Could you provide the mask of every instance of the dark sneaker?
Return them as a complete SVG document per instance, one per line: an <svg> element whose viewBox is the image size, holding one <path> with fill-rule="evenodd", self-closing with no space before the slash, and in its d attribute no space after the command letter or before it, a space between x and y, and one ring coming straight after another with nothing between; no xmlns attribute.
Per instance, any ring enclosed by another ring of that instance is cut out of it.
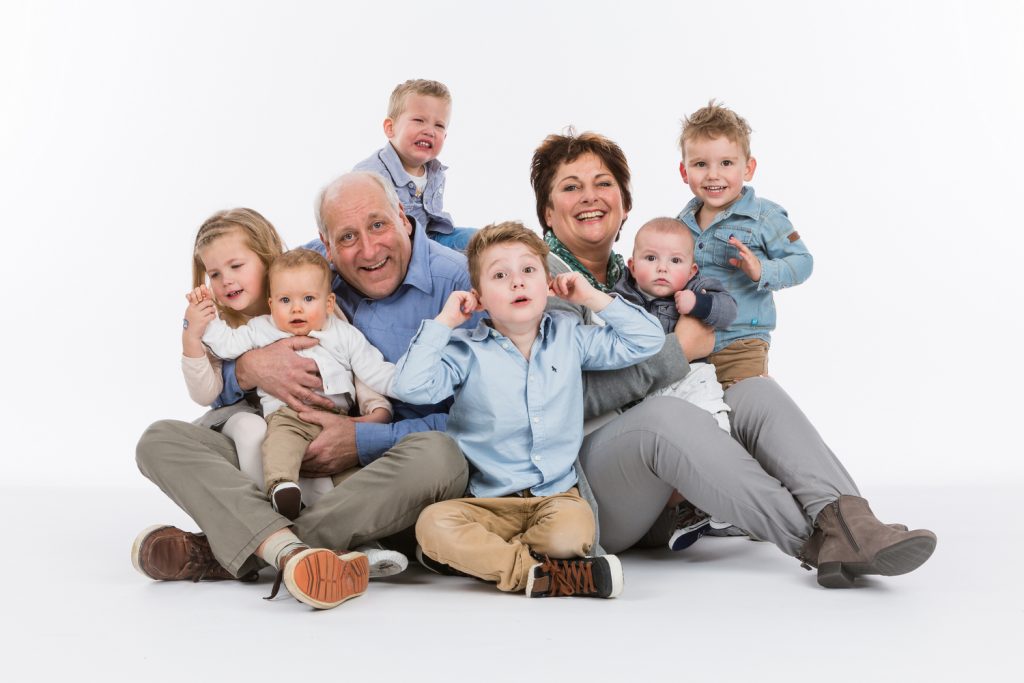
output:
<svg viewBox="0 0 1024 683"><path fill-rule="evenodd" d="M671 536L668 542L668 547L675 552L689 547L711 530L712 518L685 500L676 507L676 529Z"/></svg>
<svg viewBox="0 0 1024 683"><path fill-rule="evenodd" d="M605 555L598 557L591 557L560 560L545 558L543 563L533 566L527 583L526 592L527 597L554 597L563 596L613 598L621 593L624 582L621 564L615 555Z"/></svg>
<svg viewBox="0 0 1024 683"><path fill-rule="evenodd" d="M258 577L257 572L253 571L241 577L235 577L215 559L205 535L186 532L170 525L155 525L144 530L134 540L131 550L131 561L136 570L152 579L164 581L173 580L209 581L226 580L255 581Z"/></svg>
<svg viewBox="0 0 1024 683"><path fill-rule="evenodd" d="M301 602L317 609L330 609L345 601L363 594L367 589L369 577L369 564L366 555L360 552L337 553L326 549L314 549L306 547L296 549L283 558L269 599L276 597L282 582L293 597Z"/></svg>
<svg viewBox="0 0 1024 683"><path fill-rule="evenodd" d="M295 520L299 515L302 507L301 496L301 491L296 483L288 481L283 481L274 485L271 491L270 497L274 510L283 516L290 520Z"/></svg>
<svg viewBox="0 0 1024 683"><path fill-rule="evenodd" d="M418 563L426 569L436 574L447 576L468 576L448 565L435 560L424 553L421 547L417 544L415 552L415 557Z"/></svg>

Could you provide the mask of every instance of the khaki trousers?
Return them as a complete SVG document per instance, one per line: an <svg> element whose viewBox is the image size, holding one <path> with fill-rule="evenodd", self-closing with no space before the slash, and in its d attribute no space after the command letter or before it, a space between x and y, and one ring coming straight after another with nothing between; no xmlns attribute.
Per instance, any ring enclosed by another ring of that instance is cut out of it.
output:
<svg viewBox="0 0 1024 683"><path fill-rule="evenodd" d="M530 568L539 562L531 555L531 551L554 558L563 559L586 556L590 551L595 532L594 513L575 487L561 494L539 497L513 495L500 498L465 498L433 504L423 511L416 525L417 542L428 556L461 572L495 583L501 591L521 591L526 588Z"/></svg>
<svg viewBox="0 0 1024 683"><path fill-rule="evenodd" d="M309 546L333 549L350 549L413 527L422 509L433 503L465 494L468 476L466 461L454 441L441 432L421 432L407 436L374 462L353 472L292 522L275 512L266 496L248 476L239 470L237 456L232 441L216 431L184 422L165 420L150 425L137 445L136 460L140 471L191 517L208 538L214 557L236 577L265 565L253 554L260 543L274 532L290 526L296 535Z"/></svg>
<svg viewBox="0 0 1024 683"><path fill-rule="evenodd" d="M267 432L261 447L265 490L269 494L275 485L283 481L298 482L299 472L308 444L314 440L322 430L321 426L302 421L294 410L284 405L266 418Z"/></svg>
<svg viewBox="0 0 1024 683"><path fill-rule="evenodd" d="M726 389L743 379L768 375L767 362L769 344L762 339L740 339L721 350L708 356L707 361L714 365L719 383Z"/></svg>

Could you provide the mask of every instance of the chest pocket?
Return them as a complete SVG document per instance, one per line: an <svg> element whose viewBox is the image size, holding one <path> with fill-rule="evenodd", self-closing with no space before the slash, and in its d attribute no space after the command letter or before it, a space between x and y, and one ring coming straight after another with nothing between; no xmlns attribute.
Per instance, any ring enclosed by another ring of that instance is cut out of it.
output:
<svg viewBox="0 0 1024 683"><path fill-rule="evenodd" d="M751 229L740 226L730 226L717 229L712 233L709 246L712 250L711 258L715 265L726 269L736 268L729 263L729 259L738 257L739 249L728 242L730 237L734 237L749 248L756 254L761 255L760 245L756 244Z"/></svg>

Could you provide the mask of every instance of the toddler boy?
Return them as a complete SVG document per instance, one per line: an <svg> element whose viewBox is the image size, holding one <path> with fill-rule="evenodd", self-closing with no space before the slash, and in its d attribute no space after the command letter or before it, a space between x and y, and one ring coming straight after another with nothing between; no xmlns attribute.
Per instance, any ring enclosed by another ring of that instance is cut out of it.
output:
<svg viewBox="0 0 1024 683"><path fill-rule="evenodd" d="M251 320L245 325L232 329L219 319L212 320L203 336L203 342L219 358L231 360L248 351L294 335L311 336L319 339L319 345L297 352L316 361L326 396L334 401L338 413L347 414L352 405L355 393L353 373L375 392L386 393L395 370L356 328L333 315L335 296L331 291L332 272L326 260L316 252L304 249L295 249L278 256L268 270L271 313ZM296 412L278 399L260 389L259 393L267 426L267 433L262 445L263 468L266 490L276 511L290 519L298 517L301 506L301 491L296 483L306 447L321 432L321 427L300 420Z"/></svg>
<svg viewBox="0 0 1024 683"><path fill-rule="evenodd" d="M658 352L665 340L659 323L636 306L596 290L579 273L567 273L550 280L545 241L518 223L504 223L486 227L473 236L467 248L472 292L454 292L436 319L423 321L406 354L399 360L391 394L411 403L434 403L455 394L446 427L471 463L470 497L430 505L420 515L415 532L428 568L466 574L492 582L502 591L525 591L530 598L566 595L613 598L622 590L622 567L615 556L586 557L595 544L595 517L589 504L580 496L574 464L583 438L582 369L612 369L631 365ZM569 313L544 311L550 294L601 313L605 327L583 325ZM474 330L456 328L479 309L488 313Z"/></svg>
<svg viewBox="0 0 1024 683"><path fill-rule="evenodd" d="M389 143L355 166L352 170L378 173L393 184L402 202L406 215L414 219L432 240L459 251L464 251L469 239L475 230L468 228L456 228L450 215L442 209L446 168L438 160L446 138L451 111L451 96L445 84L431 80L415 79L399 84L392 92L383 128Z"/></svg>
<svg viewBox="0 0 1024 683"><path fill-rule="evenodd" d="M678 216L696 238L695 261L703 275L722 280L737 302L738 312L735 322L726 329L717 331L714 351L707 359L716 366L718 379L725 389L741 379L767 374L767 357L771 331L775 328L776 316L772 292L802 283L811 273L814 260L782 207L755 195L753 187L743 185L753 177L757 161L750 155L749 124L734 112L713 101L684 120L679 143L682 154L679 173L695 195Z"/></svg>

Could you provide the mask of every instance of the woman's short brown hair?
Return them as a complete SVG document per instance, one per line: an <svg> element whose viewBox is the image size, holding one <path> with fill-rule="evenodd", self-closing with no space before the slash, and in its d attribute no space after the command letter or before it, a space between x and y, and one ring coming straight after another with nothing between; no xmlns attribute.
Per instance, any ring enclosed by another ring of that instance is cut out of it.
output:
<svg viewBox="0 0 1024 683"><path fill-rule="evenodd" d="M619 186L622 196L624 210L628 213L632 207L629 167L622 149L612 140L594 132L587 132L577 135L573 129L569 127L563 135L554 134L547 136L534 153L531 165L531 184L535 192L537 214L541 227L546 230L552 229L545 222L546 209L552 204L550 199L556 172L561 164L573 162L585 154L593 154L599 158L612 174Z"/></svg>

